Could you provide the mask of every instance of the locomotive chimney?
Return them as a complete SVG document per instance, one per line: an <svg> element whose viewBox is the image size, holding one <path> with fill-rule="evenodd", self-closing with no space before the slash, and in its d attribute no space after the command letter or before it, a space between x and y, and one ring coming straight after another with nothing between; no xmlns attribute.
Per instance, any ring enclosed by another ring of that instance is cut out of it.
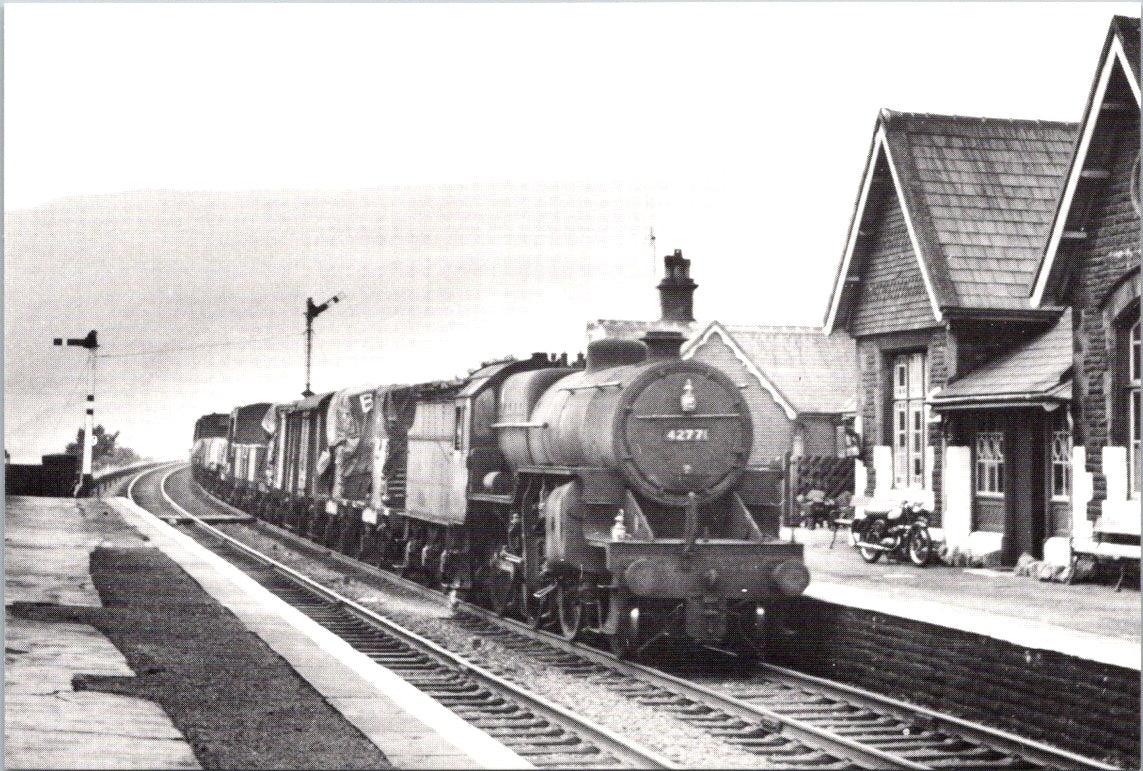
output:
<svg viewBox="0 0 1143 771"><path fill-rule="evenodd" d="M685 341L684 335L678 331L666 330L649 330L642 338L642 342L648 347L648 360L654 360L679 359L681 347Z"/></svg>
<svg viewBox="0 0 1143 771"><path fill-rule="evenodd" d="M684 259L681 250L675 250L674 254L664 257L665 271L664 278L657 287L660 293L661 313L662 320L685 321L694 321L693 310L693 295L697 285L689 275L690 260Z"/></svg>

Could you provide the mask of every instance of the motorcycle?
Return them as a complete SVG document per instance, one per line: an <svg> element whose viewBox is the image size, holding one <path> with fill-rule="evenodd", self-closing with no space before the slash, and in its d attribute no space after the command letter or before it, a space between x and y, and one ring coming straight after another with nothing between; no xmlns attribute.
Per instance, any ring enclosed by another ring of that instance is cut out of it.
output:
<svg viewBox="0 0 1143 771"><path fill-rule="evenodd" d="M907 560L919 567L927 566L933 555L933 542L928 529L929 514L920 503L902 503L885 512L865 512L855 516L851 528L853 542L864 560L869 563L876 563L884 553L891 559L902 561Z"/></svg>

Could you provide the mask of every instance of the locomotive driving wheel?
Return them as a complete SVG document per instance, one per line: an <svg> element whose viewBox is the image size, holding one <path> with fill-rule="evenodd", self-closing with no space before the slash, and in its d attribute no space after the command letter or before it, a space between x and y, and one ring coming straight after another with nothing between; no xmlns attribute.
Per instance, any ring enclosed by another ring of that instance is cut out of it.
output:
<svg viewBox="0 0 1143 771"><path fill-rule="evenodd" d="M557 586L555 593L555 601L561 634L567 641L575 641L579 636L582 628L583 608L580 590L576 587L565 582L560 582Z"/></svg>

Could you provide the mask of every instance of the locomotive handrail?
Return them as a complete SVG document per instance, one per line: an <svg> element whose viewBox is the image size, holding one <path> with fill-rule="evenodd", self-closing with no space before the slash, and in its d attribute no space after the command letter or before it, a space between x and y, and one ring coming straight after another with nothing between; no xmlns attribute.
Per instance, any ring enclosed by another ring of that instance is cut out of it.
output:
<svg viewBox="0 0 1143 771"><path fill-rule="evenodd" d="M601 390L607 387L622 387L623 383L620 381L610 381L603 383L597 384L561 387L559 390L572 392L575 391L593 389L599 389Z"/></svg>
<svg viewBox="0 0 1143 771"><path fill-rule="evenodd" d="M696 419L719 418L739 418L743 415L739 413L711 413L703 414L682 413L678 414L661 414L639 415L633 416L634 418L647 420L658 419L672 419L685 418Z"/></svg>
<svg viewBox="0 0 1143 771"><path fill-rule="evenodd" d="M549 428L549 422L532 422L524 421L522 422L506 422L490 424L490 428L496 429L503 428Z"/></svg>

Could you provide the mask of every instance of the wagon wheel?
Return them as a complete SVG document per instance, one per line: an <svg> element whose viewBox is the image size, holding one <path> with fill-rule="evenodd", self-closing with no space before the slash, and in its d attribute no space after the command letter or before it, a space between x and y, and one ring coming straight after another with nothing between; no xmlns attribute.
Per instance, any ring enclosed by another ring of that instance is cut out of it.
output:
<svg viewBox="0 0 1143 771"><path fill-rule="evenodd" d="M353 536L356 536L356 525L361 520L349 518L353 515L348 515L340 530L337 548L337 551L348 556L353 556L352 551L357 539Z"/></svg>
<svg viewBox="0 0 1143 771"><path fill-rule="evenodd" d="M409 577L413 574L414 568L413 555L419 550L420 546L419 542L415 540L410 540L405 543L402 562L396 566L398 574L402 577Z"/></svg>
<svg viewBox="0 0 1143 771"><path fill-rule="evenodd" d="M767 620L759 618L756 605L744 604L728 614L728 632L726 640L727 647L739 656L735 663L739 668L748 669L759 659L765 655L766 631Z"/></svg>
<svg viewBox="0 0 1143 771"><path fill-rule="evenodd" d="M512 607L515 594L514 590L516 582L511 573L493 566L489 572L488 581L488 594L494 612L501 616L506 616Z"/></svg>
<svg viewBox="0 0 1143 771"><path fill-rule="evenodd" d="M306 537L312 540L320 541L324 533L324 518L321 509L315 504L307 508L305 529L304 533Z"/></svg>
<svg viewBox="0 0 1143 771"><path fill-rule="evenodd" d="M583 606L581 602L580 593L578 589L561 582L557 586L555 599L561 633L566 640L573 641L579 637L582 627Z"/></svg>
<svg viewBox="0 0 1143 771"><path fill-rule="evenodd" d="M520 585L520 612L525 622L533 629L539 629L543 623L546 598L536 598L531 588L525 580Z"/></svg>
<svg viewBox="0 0 1143 771"><path fill-rule="evenodd" d="M371 541L372 526L363 523L359 530L359 536L355 545L352 557L365 562L369 562L372 557L370 539Z"/></svg>

